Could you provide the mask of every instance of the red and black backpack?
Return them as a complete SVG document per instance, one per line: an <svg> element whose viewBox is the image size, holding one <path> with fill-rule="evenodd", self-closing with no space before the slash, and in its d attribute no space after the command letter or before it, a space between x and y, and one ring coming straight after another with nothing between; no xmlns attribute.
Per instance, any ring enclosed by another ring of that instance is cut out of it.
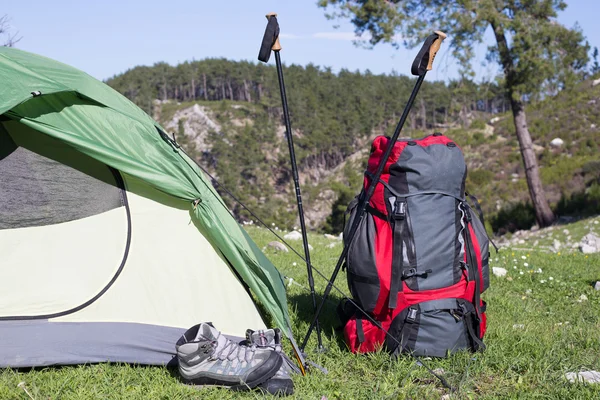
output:
<svg viewBox="0 0 600 400"><path fill-rule="evenodd" d="M479 296L489 287L489 241L484 227L482 214L476 215L468 203L465 191L466 165L461 149L448 137L436 133L418 140L400 140L396 142L354 237L350 244L345 266L349 288L355 302L387 331L389 335L374 324L360 311L346 302L339 309L343 320L345 341L352 352L371 352L382 347L394 355L406 352L416 355L442 357L461 349L484 350L483 340L486 328L486 304ZM379 135L373 142L364 181L364 189L349 206L344 236L345 241L361 197L365 194L390 139Z"/></svg>

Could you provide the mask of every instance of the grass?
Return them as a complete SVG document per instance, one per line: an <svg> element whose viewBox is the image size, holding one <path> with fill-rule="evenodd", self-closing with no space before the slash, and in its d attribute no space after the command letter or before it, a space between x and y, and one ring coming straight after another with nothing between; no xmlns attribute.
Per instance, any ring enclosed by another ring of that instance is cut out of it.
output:
<svg viewBox="0 0 600 400"><path fill-rule="evenodd" d="M593 283L600 278L600 254L585 255L576 251L556 253L518 251L504 249L492 256L491 266L507 268L508 274L502 278L492 277L491 288L482 296L488 303L488 329L485 340L488 347L485 352L477 354L463 352L446 359L433 359L425 361L430 368L443 370L443 376L460 391L451 395L450 399L585 399L600 398L600 385L574 384L566 382L564 374L571 371L600 370L600 293L594 290ZM322 321L324 343L328 351L322 354L316 352L316 335L312 335L307 347L310 359L330 370L327 375L315 370L305 377L295 376L296 399L415 399L440 399L449 392L422 367L407 357L394 361L386 354L355 355L348 352L336 331L335 306L341 295L335 292L324 311ZM199 389L181 384L175 372L165 368L109 364L20 371L5 369L0 371L0 399L30 399L18 385L22 381L34 399L192 399L263 398L258 392L234 393L225 389L211 388ZM310 297L306 289L307 283L305 265L292 253L277 253L266 247L265 252L285 276L292 277L293 281L286 280L293 328L297 340L302 341L312 315ZM328 277L341 250L341 243L316 234L310 235L313 263ZM581 236L591 230L600 231L600 217L556 228L554 235L566 235L563 230L568 229L570 235ZM275 239L266 229L252 227L248 230L260 247ZM336 286L346 291L345 275L336 279ZM326 282L316 275L317 290L322 293ZM549 237L540 238L540 242L547 244ZM293 242L297 249L301 249L301 242ZM549 231L541 231L538 235L548 235Z"/></svg>

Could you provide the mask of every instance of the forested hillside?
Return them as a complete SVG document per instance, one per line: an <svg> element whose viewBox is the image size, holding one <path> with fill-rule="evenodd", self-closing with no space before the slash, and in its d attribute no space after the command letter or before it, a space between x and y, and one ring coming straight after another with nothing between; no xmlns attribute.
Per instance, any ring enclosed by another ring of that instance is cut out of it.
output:
<svg viewBox="0 0 600 400"><path fill-rule="evenodd" d="M296 218L287 147L285 142L277 75L274 66L216 59L209 59L172 66L161 62L150 67L137 67L106 81L160 121L195 158L263 218L286 228L293 227ZM359 187L370 141L376 134L391 134L414 84L413 77L398 74L380 75L343 70L336 74L329 69L310 65L304 67L293 65L284 69L302 187L311 227L339 231L341 211ZM435 130L444 132L457 141L465 151L470 173L468 182L472 192L480 194L486 212L496 215L493 226L495 230L527 228L533 223L521 161L506 98L498 83L476 84L470 81L434 82L425 80L402 136L420 137ZM589 193L600 167L595 164L600 138L595 122L599 120L600 87L584 81L574 90L531 104L530 126L550 200L561 214L573 213L573 200L584 202L589 212L595 212L589 205ZM240 220L249 216L238 204L227 200ZM550 141L557 136L563 138L564 146L550 147Z"/></svg>

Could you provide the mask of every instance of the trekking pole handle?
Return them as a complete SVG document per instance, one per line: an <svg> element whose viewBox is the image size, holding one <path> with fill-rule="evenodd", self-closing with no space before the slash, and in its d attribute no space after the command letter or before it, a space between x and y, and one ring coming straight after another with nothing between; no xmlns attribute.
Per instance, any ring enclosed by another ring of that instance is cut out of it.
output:
<svg viewBox="0 0 600 400"><path fill-rule="evenodd" d="M279 35L277 32L277 35L273 44L271 48L271 50L275 51L279 51L281 50L281 46L279 40ZM265 15L268 21L271 17L277 17L277 13L272 12Z"/></svg>
<svg viewBox="0 0 600 400"><path fill-rule="evenodd" d="M259 61L266 63L269 61L272 50L278 52L282 49L279 43L279 35L280 31L277 19L277 13L270 13L266 15L268 22L263 37L260 48L258 58Z"/></svg>
<svg viewBox="0 0 600 400"><path fill-rule="evenodd" d="M412 65L411 72L413 75L420 76L432 69L434 59L441 46L442 41L448 36L441 31L436 31L427 37Z"/></svg>

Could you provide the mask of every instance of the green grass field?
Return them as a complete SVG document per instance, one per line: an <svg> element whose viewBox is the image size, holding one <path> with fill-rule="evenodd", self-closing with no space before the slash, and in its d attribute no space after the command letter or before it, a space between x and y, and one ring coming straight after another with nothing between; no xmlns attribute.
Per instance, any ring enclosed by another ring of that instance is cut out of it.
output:
<svg viewBox="0 0 600 400"><path fill-rule="evenodd" d="M492 256L491 266L502 267L509 271L503 279L492 276L491 288L482 296L488 302L488 329L485 340L488 348L481 354L459 353L448 359L425 359L426 365L437 370L459 391L443 398L458 399L600 399L600 385L569 383L564 376L568 371L600 370L600 294L592 286L600 277L600 254L585 255L575 250L558 253L504 249ZM327 375L315 369L305 377L294 377L297 399L440 399L449 392L433 377L409 357L393 361L386 354L354 355L348 352L336 331L335 306L341 295L335 292L324 311L322 320L323 340L328 352L321 354L316 352L316 334L307 347L310 359L330 370ZM226 389L208 388L199 389L181 384L175 372L159 367L142 367L126 365L101 364L97 365L42 369L31 371L18 371L7 369L0 371L0 399L30 399L29 395L19 385L22 381L33 399L184 399L263 398L258 392L234 393ZM285 276L294 278L291 282L287 279L289 304L294 332L298 341L302 341L312 315L304 263L292 253L278 253L266 248L266 253ZM341 250L341 243L316 234L310 236L313 263L328 277ZM554 229L555 237L568 227L569 234L582 236L590 230L600 231L600 217ZM261 248L275 238L266 229L250 228L249 232ZM335 285L346 292L345 275L339 275ZM316 275L317 290L321 293L327 282ZM291 242L300 251L301 242Z"/></svg>

